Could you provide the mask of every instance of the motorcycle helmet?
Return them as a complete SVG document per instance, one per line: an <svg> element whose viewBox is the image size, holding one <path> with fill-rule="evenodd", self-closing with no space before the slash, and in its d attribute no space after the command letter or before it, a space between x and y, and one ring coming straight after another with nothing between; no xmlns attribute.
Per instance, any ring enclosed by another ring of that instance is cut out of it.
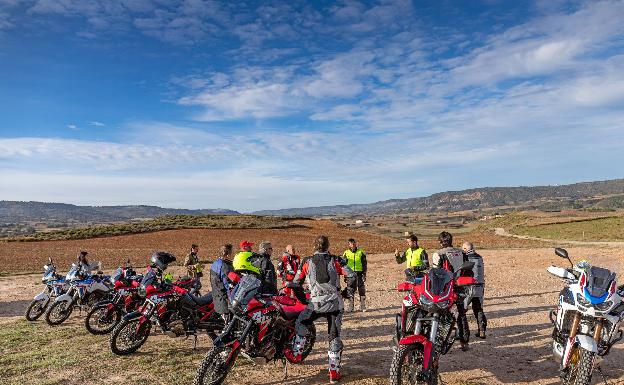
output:
<svg viewBox="0 0 624 385"><path fill-rule="evenodd" d="M239 252L234 258L233 263L233 267L235 271L240 272L249 272L257 274L260 274L260 269L251 262L250 259L254 254L251 252Z"/></svg>
<svg viewBox="0 0 624 385"><path fill-rule="evenodd" d="M150 260L152 264L159 268L161 270L165 270L168 266L168 264L173 262L177 259L172 254L165 252L158 251L154 253L153 253Z"/></svg>

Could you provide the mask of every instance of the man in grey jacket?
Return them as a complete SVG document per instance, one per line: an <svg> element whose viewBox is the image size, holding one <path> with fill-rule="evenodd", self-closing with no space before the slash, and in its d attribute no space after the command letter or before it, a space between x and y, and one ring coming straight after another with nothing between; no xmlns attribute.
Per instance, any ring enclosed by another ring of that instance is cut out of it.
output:
<svg viewBox="0 0 624 385"><path fill-rule="evenodd" d="M308 284L310 291L310 298L306 309L301 312L297 319L295 328L296 336L293 342L292 351L285 354L292 354L291 359L296 362L301 360L304 347L307 341L308 328L318 317L327 319L329 338L328 360L330 383L335 383L341 380L340 367L343 344L340 337L342 318L344 311L344 305L339 286L339 276L343 274L347 279L348 285L353 285L357 275L346 265L341 265L341 259L329 253L329 239L325 236L319 236L314 243L315 252L313 256L306 258L292 282L297 286L304 281Z"/></svg>
<svg viewBox="0 0 624 385"><path fill-rule="evenodd" d="M483 310L484 290L485 280L483 258L474 249L474 245L469 242L464 242L462 248L467 257L469 262L474 262L473 273L475 279L479 282L478 286L473 287L472 295L466 305L466 309L471 303L475 318L476 318L478 327L477 336L482 339L486 338L487 319Z"/></svg>

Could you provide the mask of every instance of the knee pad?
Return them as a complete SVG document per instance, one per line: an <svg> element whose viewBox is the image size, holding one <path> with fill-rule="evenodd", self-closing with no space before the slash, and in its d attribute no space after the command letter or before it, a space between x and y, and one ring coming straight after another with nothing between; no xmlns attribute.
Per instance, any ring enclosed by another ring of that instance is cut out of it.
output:
<svg viewBox="0 0 624 385"><path fill-rule="evenodd" d="M337 338L332 339L329 344L329 352L332 353L336 353L340 354L340 353L343 349L343 344L340 338L337 337Z"/></svg>

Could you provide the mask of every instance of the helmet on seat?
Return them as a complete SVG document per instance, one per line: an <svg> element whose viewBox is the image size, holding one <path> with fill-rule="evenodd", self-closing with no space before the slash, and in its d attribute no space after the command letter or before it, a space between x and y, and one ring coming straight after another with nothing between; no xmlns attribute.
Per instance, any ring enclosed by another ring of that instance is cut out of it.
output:
<svg viewBox="0 0 624 385"><path fill-rule="evenodd" d="M153 264L161 270L165 270L168 266L168 264L175 261L177 259L170 253L158 251L154 253L153 253L150 260L152 264Z"/></svg>

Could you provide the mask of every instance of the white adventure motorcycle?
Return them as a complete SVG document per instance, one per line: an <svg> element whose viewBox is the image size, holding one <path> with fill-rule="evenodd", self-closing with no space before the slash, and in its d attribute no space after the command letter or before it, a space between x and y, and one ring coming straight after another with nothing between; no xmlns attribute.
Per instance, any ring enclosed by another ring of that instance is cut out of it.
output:
<svg viewBox="0 0 624 385"><path fill-rule="evenodd" d="M97 275L91 275L89 269L86 269L76 264L73 264L65 279L69 286L67 292L57 298L50 306L46 312L45 321L50 325L58 325L64 322L71 314L76 306L81 310L88 310L98 302L106 298L113 289L113 285L110 280L110 276L104 276L99 270ZM101 266L98 262L97 268L101 270Z"/></svg>
<svg viewBox="0 0 624 385"><path fill-rule="evenodd" d="M43 291L36 295L29 305L25 313L26 320L35 321L45 312L51 300L59 296L68 290L68 285L63 277L57 274L56 267L53 263L50 257L47 264L43 266L44 274L43 272L42 283L46 285Z"/></svg>
<svg viewBox="0 0 624 385"><path fill-rule="evenodd" d="M552 346L554 358L560 363L560 376L564 385L589 385L597 362L596 358L606 356L614 344L621 340L623 332L620 328L624 319L624 286L617 287L616 274L606 269L590 265L585 260L575 265L570 259L566 250L557 247L554 253L570 262L572 268L548 267L548 272L566 281L566 287L561 291L557 310L550 313L550 319L554 325Z"/></svg>

